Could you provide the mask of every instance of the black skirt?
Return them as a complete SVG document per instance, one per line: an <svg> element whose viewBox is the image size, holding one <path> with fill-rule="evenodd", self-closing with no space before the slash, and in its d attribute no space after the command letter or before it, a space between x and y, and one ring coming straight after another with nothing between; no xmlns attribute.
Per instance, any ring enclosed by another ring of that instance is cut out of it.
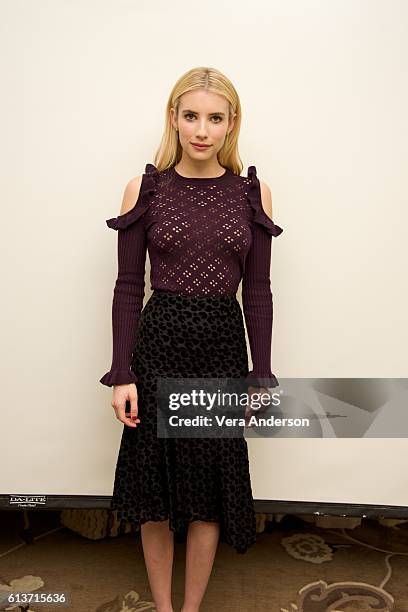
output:
<svg viewBox="0 0 408 612"><path fill-rule="evenodd" d="M131 368L137 376L138 412L141 421L136 428L124 425L116 469L111 509L117 511L118 520L128 521L137 532L143 522L169 520L170 529L183 538L191 521L198 520L220 523L220 541L229 544L239 553L244 553L256 540L256 520L250 479L247 443L244 437L226 438L161 438L157 436L157 377L207 378L245 378L248 373L248 358L242 309L235 295L213 296L187 296L156 289L144 306L139 319Z"/></svg>

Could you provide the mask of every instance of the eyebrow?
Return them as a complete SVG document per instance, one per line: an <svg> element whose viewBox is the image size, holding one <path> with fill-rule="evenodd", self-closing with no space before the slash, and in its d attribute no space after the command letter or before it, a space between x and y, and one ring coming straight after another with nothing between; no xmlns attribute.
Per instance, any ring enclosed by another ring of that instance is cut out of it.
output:
<svg viewBox="0 0 408 612"><path fill-rule="evenodd" d="M197 112L189 109L185 109L181 111L183 112L187 112L195 114L199 114ZM221 112L212 112L214 113L209 113L209 115L220 115L225 116L225 113Z"/></svg>

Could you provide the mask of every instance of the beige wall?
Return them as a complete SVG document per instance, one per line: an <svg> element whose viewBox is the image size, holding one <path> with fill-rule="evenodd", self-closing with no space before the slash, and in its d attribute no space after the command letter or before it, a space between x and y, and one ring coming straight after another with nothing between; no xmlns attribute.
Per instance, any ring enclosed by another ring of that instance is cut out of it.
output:
<svg viewBox="0 0 408 612"><path fill-rule="evenodd" d="M284 2L204 2L198 9L187 3L122 1L0 1L2 85L1 107L2 129L2 356L2 455L17 459L1 474L0 492L110 494L121 428L110 405L111 391L97 382L109 368L111 355L110 306L116 271L116 233L106 227L104 220L118 214L125 184L150 162L162 133L165 102L176 79L192 66L207 65L219 68L232 79L241 97L243 116L240 150L245 167L256 164L260 178L268 183L273 195L273 217L285 232L274 240L272 285L274 300L273 368L278 377L407 377L408 332L407 232L408 218L406 181L408 129L407 39L408 5L404 1ZM384 456L397 456L399 468L406 464L408 442L391 440L291 440L250 442L256 497L403 504L408 505L406 481L396 488L383 466ZM358 486L366 471L353 471L354 485L349 487L350 464L360 461L364 447L364 468L379 470L371 493ZM320 471L326 469L328 456L338 478L330 492ZM300 479L295 467L308 461L309 468ZM286 466L266 474L263 465ZM406 469L391 472L403 481Z"/></svg>

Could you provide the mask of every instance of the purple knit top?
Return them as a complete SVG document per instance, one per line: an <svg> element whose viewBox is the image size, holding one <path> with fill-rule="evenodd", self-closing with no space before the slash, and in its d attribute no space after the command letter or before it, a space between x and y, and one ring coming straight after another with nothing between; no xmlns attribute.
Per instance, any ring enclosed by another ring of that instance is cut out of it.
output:
<svg viewBox="0 0 408 612"><path fill-rule="evenodd" d="M260 185L255 166L249 166L247 178L237 175L227 168L223 175L213 178L189 178L181 176L173 167L160 171L149 162L145 168L138 198L133 208L124 214L107 220L108 227L118 231L117 251L118 259L118 273L113 293L112 314L113 354L111 368L99 381L106 386L137 383L138 379L130 367L136 336L136 331L145 293L145 263L148 250L151 266L150 281L152 290L159 289L188 296L210 296L235 295L242 279L242 305L250 345L253 367L246 380L254 386L274 387L279 384L271 369L271 353L273 310L270 274L272 236L279 236L283 230L271 220L262 207Z"/></svg>

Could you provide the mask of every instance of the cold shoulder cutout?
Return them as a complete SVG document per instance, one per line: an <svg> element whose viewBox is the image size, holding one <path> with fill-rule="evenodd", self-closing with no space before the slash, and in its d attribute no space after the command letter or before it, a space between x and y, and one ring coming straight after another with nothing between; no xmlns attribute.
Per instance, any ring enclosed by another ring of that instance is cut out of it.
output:
<svg viewBox="0 0 408 612"><path fill-rule="evenodd" d="M251 182L247 193L247 197L254 212L253 222L259 224L265 229L267 233L277 237L283 232L283 228L273 222L266 213L262 205L260 185L255 166L249 166L247 175Z"/></svg>
<svg viewBox="0 0 408 612"><path fill-rule="evenodd" d="M158 170L153 164L147 163L145 168L145 172L143 175L138 198L133 208L123 214L113 218L106 220L106 224L111 228L115 230L124 229L135 222L147 212L151 198L154 195L156 188L158 174Z"/></svg>

